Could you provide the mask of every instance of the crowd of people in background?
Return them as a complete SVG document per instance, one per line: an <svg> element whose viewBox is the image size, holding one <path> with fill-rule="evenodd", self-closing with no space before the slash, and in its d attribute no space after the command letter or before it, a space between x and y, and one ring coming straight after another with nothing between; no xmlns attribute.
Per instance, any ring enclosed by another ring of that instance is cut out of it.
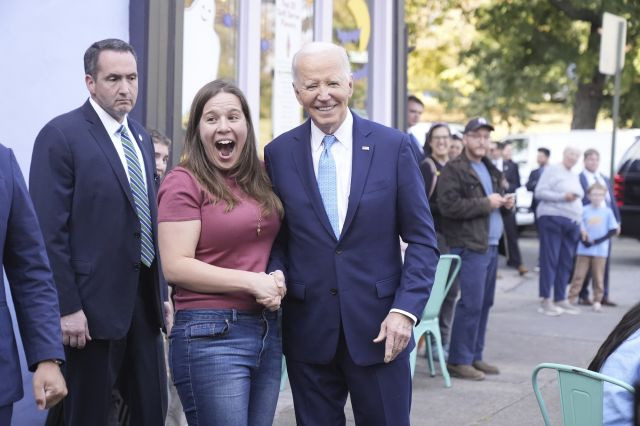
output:
<svg viewBox="0 0 640 426"><path fill-rule="evenodd" d="M193 99L180 163L167 172L172 142L158 130L147 130L128 115L136 103L138 84L137 61L133 48L122 40L108 39L92 43L83 57L89 98L81 107L52 119L38 134L34 147L28 192L10 150L0 147L0 196L9 201L1 210L4 266L12 288L38 406L50 409L47 425L107 425L113 413L113 391L121 398L130 425L163 425L168 413L173 425L273 424L285 354L297 423L307 425L345 424L344 404L349 396L357 425L408 425L411 402L410 352L415 347L412 330L424 310L434 278L439 253L454 253L462 259L460 274L440 309L440 325L449 370L452 376L477 381L501 370L484 358L486 330L495 295L500 245L508 262L521 275L529 273L520 253L514 209L520 176L509 146L490 141L494 126L483 116L470 119L460 134L444 123L433 123L422 144L415 136L361 118L347 106L354 90L347 51L331 43L310 42L292 57L293 92L309 119L269 143L261 162L248 103L238 86L218 79L202 86ZM584 153L585 171L579 176L571 171L581 153L568 147L560 164L548 165L549 151L542 147L526 187L534 192L534 207L540 242L540 313L553 316L579 313L578 302L597 311L609 304L608 260L620 220L608 179L598 172L599 153L591 149ZM632 382L638 381L638 305L631 309L601 347L590 368ZM13 340L0 353L10 389L0 388L0 424L8 424L21 389ZM604 412L612 418L628 416L629 396L611 393ZM418 97L408 97L408 125L416 125L425 107ZM590 278L594 282L593 300L587 293ZM398 240L405 241L403 258Z"/></svg>

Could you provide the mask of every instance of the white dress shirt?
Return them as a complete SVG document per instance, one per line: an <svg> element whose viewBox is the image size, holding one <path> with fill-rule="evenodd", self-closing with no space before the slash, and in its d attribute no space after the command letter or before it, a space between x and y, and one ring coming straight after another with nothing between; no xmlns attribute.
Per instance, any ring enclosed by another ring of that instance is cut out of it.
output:
<svg viewBox="0 0 640 426"><path fill-rule="evenodd" d="M602 185L606 187L605 196L606 203L610 203L611 199L609 192L609 187L607 186L604 178L599 172L593 173L586 169L584 169L583 172L587 181L587 189L592 185L596 183L600 183Z"/></svg>
<svg viewBox="0 0 640 426"><path fill-rule="evenodd" d="M108 134L117 152L128 179L130 181L129 171L119 132L118 131L121 125L122 124L124 125L133 144L142 173L143 180L146 188L147 184L146 173L144 160L140 149L136 140L137 135L132 132L128 125L127 117L126 116L121 124L109 114L96 102L91 98L89 98L90 103L96 112Z"/></svg>
<svg viewBox="0 0 640 426"><path fill-rule="evenodd" d="M337 138L330 149L336 165L337 194L337 198L339 226L339 232L341 234L347 213L352 171L353 135L353 117L349 109L345 119L333 135ZM311 120L311 149L314 172L317 180L319 160L324 148L323 139L326 134L323 132ZM412 314L403 310L394 308L389 311L392 312L401 313L412 320L414 325L418 319Z"/></svg>

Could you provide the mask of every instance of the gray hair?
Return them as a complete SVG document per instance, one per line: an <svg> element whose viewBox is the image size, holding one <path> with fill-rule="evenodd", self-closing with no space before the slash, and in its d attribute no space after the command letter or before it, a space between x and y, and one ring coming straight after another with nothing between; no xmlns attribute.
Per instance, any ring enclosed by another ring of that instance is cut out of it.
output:
<svg viewBox="0 0 640 426"><path fill-rule="evenodd" d="M339 55L341 64L346 78L351 78L351 65L346 50L341 46L332 43L315 41L305 44L299 51L294 54L292 61L292 72L294 84L298 81L297 67L300 57L311 54L322 54L335 53Z"/></svg>
<svg viewBox="0 0 640 426"><path fill-rule="evenodd" d="M132 46L128 43L119 39L106 39L100 41L94 42L86 51L84 55L84 66L85 74L90 76L95 79L97 75L97 65L99 56L102 51L107 50L122 52L130 52L136 60L137 63L137 56Z"/></svg>

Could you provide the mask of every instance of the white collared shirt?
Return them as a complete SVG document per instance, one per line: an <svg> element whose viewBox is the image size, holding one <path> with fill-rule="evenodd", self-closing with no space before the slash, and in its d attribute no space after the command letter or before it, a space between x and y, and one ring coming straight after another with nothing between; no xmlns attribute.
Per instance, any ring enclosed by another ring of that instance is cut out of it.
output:
<svg viewBox="0 0 640 426"><path fill-rule="evenodd" d="M605 196L605 200L610 203L611 197L609 193L609 189L603 176L599 172L593 173L586 169L583 170L587 181L587 189L596 182L601 184L606 187Z"/></svg>
<svg viewBox="0 0 640 426"><path fill-rule="evenodd" d="M126 116L121 124L110 115L96 102L91 98L89 98L90 103L96 112L108 134L117 152L126 174L129 181L130 179L127 162L121 140L118 131L121 125L124 125L132 141L140 165L145 186L146 188L147 184L146 173L144 160L140 149L136 140L137 134L132 132L128 125L127 117Z"/></svg>
<svg viewBox="0 0 640 426"><path fill-rule="evenodd" d="M349 109L344 121L333 135L336 137L337 141L331 146L330 150L336 165L337 193L337 201L339 225L339 233L343 232L342 231L346 216L350 191L352 168L353 126L353 117ZM323 140L325 134L311 120L311 149L314 172L317 180L318 172L318 168L320 157L324 149Z"/></svg>
<svg viewBox="0 0 640 426"><path fill-rule="evenodd" d="M345 119L333 135L336 137L337 141L331 146L330 150L336 164L337 193L337 197L339 224L339 233L343 232L342 231L346 216L350 191L352 168L353 144L353 116L349 109ZM314 169L314 173L317 180L319 160L324 148L322 142L325 135L311 120L311 145L312 161ZM397 308L393 308L389 311L403 314L412 320L415 326L417 319L413 314Z"/></svg>

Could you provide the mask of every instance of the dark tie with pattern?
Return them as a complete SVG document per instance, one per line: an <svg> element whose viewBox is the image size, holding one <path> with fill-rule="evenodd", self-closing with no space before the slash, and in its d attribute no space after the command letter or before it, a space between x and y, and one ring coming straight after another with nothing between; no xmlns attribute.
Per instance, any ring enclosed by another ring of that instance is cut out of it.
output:
<svg viewBox="0 0 640 426"><path fill-rule="evenodd" d="M122 125L118 131L124 151L126 159L129 177L129 181L141 229L141 262L150 268L155 256L155 252L153 242L152 226L147 189L144 183L143 174L133 143L129 136L126 128Z"/></svg>

